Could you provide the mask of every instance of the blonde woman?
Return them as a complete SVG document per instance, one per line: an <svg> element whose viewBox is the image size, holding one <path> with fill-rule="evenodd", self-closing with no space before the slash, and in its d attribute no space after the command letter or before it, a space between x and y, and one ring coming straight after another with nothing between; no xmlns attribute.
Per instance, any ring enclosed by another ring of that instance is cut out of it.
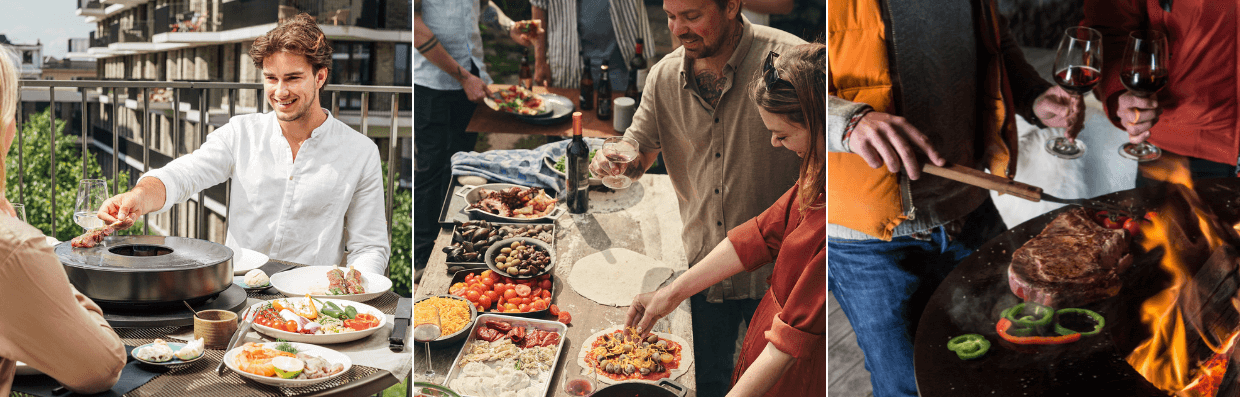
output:
<svg viewBox="0 0 1240 397"><path fill-rule="evenodd" d="M733 375L733 386L727 396L821 396L826 394L825 378L826 272L825 170L826 146L825 46L819 42L797 46L781 55L774 52L767 54L760 78L754 81L751 92L765 126L771 131L771 145L795 152L802 160L797 183L762 214L735 228L701 261L667 287L636 297L628 313L627 324L645 332L660 318L668 314L686 298L725 278L743 271L750 271L774 261L770 284L749 325Z"/></svg>
<svg viewBox="0 0 1240 397"><path fill-rule="evenodd" d="M108 390L116 383L126 362L126 356L123 343L102 317L100 308L71 285L59 261L39 230L15 218L13 207L3 195L5 189L4 164L16 132L15 113L18 96L18 75L9 52L0 48L0 303L0 361L0 396L10 395L18 360L52 377L74 392L89 394Z"/></svg>

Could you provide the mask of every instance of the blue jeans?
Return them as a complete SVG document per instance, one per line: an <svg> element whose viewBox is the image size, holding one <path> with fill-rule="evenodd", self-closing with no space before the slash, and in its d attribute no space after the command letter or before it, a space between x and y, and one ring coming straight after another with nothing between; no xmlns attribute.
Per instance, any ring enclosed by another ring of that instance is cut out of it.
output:
<svg viewBox="0 0 1240 397"><path fill-rule="evenodd" d="M935 228L930 242L909 237L898 237L889 242L880 240L864 240L828 239L828 285L854 329L859 346L864 352L865 368L870 372L874 395L878 397L899 396L917 396L913 359L913 339L920 316L931 295L951 270L983 244L1006 229L992 201L988 200L967 216L959 237L949 240L943 227Z"/></svg>
<svg viewBox="0 0 1240 397"><path fill-rule="evenodd" d="M720 303L709 303L706 298L706 290L691 296L691 316L693 320L693 349L697 378L697 397L724 397L731 387L731 376L734 368L739 326L742 322L749 324L761 300L753 299L726 300Z"/></svg>

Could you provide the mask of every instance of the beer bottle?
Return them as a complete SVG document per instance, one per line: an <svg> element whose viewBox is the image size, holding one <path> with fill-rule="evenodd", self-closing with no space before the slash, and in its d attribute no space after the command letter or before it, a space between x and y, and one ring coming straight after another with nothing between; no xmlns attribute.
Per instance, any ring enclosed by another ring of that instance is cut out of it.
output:
<svg viewBox="0 0 1240 397"><path fill-rule="evenodd" d="M565 203L570 213L580 214L588 212L588 201L589 173L588 168L590 161L590 148L584 141L582 135L582 112L574 112L572 115L573 137L566 151L566 182Z"/></svg>
<svg viewBox="0 0 1240 397"><path fill-rule="evenodd" d="M600 120L609 120L612 114L611 99L611 84L609 76L609 66L606 60L601 64L600 79L597 91L597 118Z"/></svg>
<svg viewBox="0 0 1240 397"><path fill-rule="evenodd" d="M586 57L582 56L583 64L582 75L580 83L580 89L579 108L582 110L592 110L594 107L594 83L589 61Z"/></svg>
<svg viewBox="0 0 1240 397"><path fill-rule="evenodd" d="M520 65L519 74L520 83L526 90L532 90L533 80L532 72L528 61L529 55L529 49L524 50Z"/></svg>

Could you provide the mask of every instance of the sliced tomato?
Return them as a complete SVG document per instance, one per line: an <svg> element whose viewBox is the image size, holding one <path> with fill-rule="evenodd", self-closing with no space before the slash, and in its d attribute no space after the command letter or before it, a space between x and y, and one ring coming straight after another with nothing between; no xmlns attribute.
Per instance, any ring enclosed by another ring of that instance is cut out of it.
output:
<svg viewBox="0 0 1240 397"><path fill-rule="evenodd" d="M531 292L531 288L527 285L522 284L520 285L519 285L515 288L516 294L522 297L529 296Z"/></svg>
<svg viewBox="0 0 1240 397"><path fill-rule="evenodd" d="M1140 227L1139 222L1133 219L1128 219L1123 222L1123 229L1127 230L1130 234L1135 235L1140 232Z"/></svg>
<svg viewBox="0 0 1240 397"><path fill-rule="evenodd" d="M572 319L571 315L569 312L565 311L560 311L558 315L557 316L557 320L562 323L565 324L570 324Z"/></svg>
<svg viewBox="0 0 1240 397"><path fill-rule="evenodd" d="M552 284L551 280L547 279L543 279L545 280L540 281L539 285L541 289L545 290L549 290L551 289L553 284Z"/></svg>
<svg viewBox="0 0 1240 397"><path fill-rule="evenodd" d="M549 307L549 311L553 316L557 316L561 313L557 305L553 304L552 303Z"/></svg>

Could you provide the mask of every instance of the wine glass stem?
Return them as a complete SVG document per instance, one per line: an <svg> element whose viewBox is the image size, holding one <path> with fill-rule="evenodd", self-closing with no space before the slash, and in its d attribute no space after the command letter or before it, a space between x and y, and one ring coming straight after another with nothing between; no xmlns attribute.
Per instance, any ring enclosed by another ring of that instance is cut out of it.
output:
<svg viewBox="0 0 1240 397"><path fill-rule="evenodd" d="M427 353L426 357L426 361L427 367L424 373L424 378L425 376L427 382L432 382L431 376L432 378L435 374L433 369L433 365L431 359L431 353L429 342L425 343Z"/></svg>

